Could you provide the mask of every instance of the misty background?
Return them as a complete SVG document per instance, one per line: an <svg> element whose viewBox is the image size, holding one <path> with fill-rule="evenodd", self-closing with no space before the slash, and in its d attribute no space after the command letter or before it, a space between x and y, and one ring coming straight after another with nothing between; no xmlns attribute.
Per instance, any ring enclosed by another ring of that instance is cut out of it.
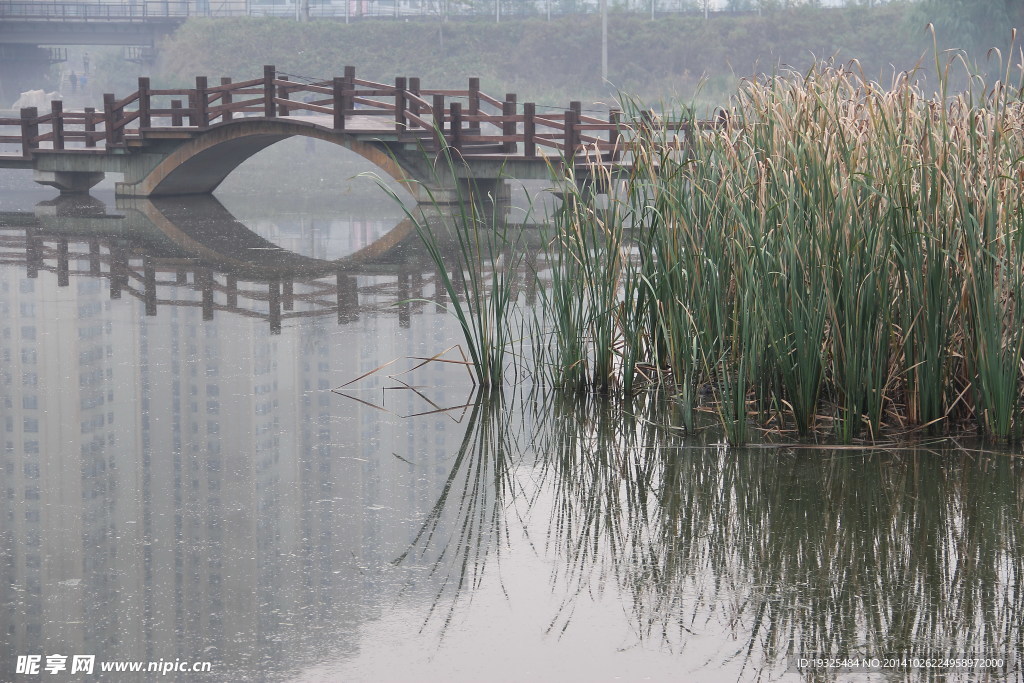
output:
<svg viewBox="0 0 1024 683"><path fill-rule="evenodd" d="M607 0L603 41L601 3L582 0L410 0L296 0L229 0L189 3L188 18L175 31L152 46L65 46L58 62L29 79L10 77L14 64L7 63L0 106L12 107L26 81L41 90L59 92L71 106L102 106L102 93L127 94L136 88L138 76L150 76L159 87L187 87L197 75L243 79L261 76L263 64L274 64L280 72L319 79L340 74L345 65L354 65L360 77L391 83L396 76L419 77L424 88L465 87L467 77L481 77L482 89L498 97L513 91L521 100L563 108L569 100L608 105L622 93L651 103L682 102L706 110L725 105L741 79L788 68L804 71L816 60L848 61L885 86L898 71L918 68L928 91L937 59L945 63L954 49L964 56L964 65L953 70L955 87L963 87L970 70L993 80L1004 73L1000 60L1010 53L1019 62L1010 29L1024 24L1024 0L921 0L916 2L757 0ZM606 42L607 78L601 79L602 43Z"/></svg>

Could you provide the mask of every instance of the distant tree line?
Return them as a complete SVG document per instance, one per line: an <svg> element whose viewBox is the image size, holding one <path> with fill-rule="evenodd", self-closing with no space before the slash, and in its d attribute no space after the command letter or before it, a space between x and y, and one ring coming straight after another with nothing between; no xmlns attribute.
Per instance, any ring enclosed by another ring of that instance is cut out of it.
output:
<svg viewBox="0 0 1024 683"><path fill-rule="evenodd" d="M737 14L761 15L783 11L811 9L867 9L899 7L909 22L919 27L931 23L938 33L954 43L979 47L998 35L1000 42L1004 41L1010 27L1024 25L1024 0L605 0L603 5L610 14L645 14L651 17L678 14L701 16L707 19ZM407 20L434 18L445 21L484 18L499 22L516 18L537 17L548 18L579 14L592 14L601 11L603 0L248 0L241 12L256 16L279 16L302 20L333 19L353 22L373 18ZM238 14L240 5L236 0L206 3L204 14L215 17Z"/></svg>
<svg viewBox="0 0 1024 683"><path fill-rule="evenodd" d="M958 15L959 24L951 23L948 12L957 0L874 3L823 11L806 4L775 12L720 12L708 21L702 13L665 15L652 22L646 13L633 12L614 15L608 26L608 81L600 79L600 20L597 16L512 18L500 21L371 21L348 25L337 21L298 22L281 18L191 19L161 46L155 78L184 86L197 75L245 78L259 76L263 64L275 64L282 72L315 78L340 74L344 66L352 63L363 77L387 82L397 76L419 76L425 87L464 87L467 76L478 76L489 93L517 92L521 100L564 106L566 97L603 99L618 91L649 99L698 97L709 105L727 98L740 78L783 68L806 69L814 60L833 59L843 62L854 59L869 77L885 81L901 70L934 65L928 22L935 26L941 48L967 48L971 60L985 68L987 47L1007 47L1015 2L1004 4L1003 13ZM113 90L120 92L135 86L127 77Z"/></svg>

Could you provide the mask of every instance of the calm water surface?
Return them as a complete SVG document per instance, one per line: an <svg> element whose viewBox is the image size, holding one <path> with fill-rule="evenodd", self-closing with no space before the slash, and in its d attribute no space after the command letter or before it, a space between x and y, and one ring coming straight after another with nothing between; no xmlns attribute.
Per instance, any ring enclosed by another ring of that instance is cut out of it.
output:
<svg viewBox="0 0 1024 683"><path fill-rule="evenodd" d="M102 190L97 201L70 203L15 187L0 196L0 644L0 681L32 679L14 674L18 655L92 654L98 661L210 661L211 674L171 673L167 681L832 680L835 674L787 672L789 655L1015 657L1024 643L1024 490L1019 457L965 442L870 450L780 447L728 451L711 430L689 436L674 428L672 411L654 400L618 405L511 387L500 397L478 399L460 365L415 360L444 352L457 359L458 330L441 310L437 276L396 208L278 207L245 196L186 203L117 202ZM43 680L153 680L153 675L63 673ZM929 679L919 672L839 676L851 680ZM947 676L952 680L1020 679L1012 672Z"/></svg>

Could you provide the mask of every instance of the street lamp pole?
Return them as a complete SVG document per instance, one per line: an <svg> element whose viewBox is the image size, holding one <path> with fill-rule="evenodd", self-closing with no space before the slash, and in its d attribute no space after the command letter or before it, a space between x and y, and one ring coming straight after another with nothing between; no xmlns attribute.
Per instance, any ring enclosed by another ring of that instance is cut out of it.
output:
<svg viewBox="0 0 1024 683"><path fill-rule="evenodd" d="M608 61L607 26L607 0L600 0L601 24L601 76L602 84L607 83L608 73Z"/></svg>

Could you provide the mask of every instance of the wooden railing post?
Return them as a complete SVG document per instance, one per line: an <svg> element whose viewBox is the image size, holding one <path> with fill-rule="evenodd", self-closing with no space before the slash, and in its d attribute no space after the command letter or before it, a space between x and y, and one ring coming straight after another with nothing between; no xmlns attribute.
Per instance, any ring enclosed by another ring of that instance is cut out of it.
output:
<svg viewBox="0 0 1024 683"><path fill-rule="evenodd" d="M355 108L354 98L355 84L355 66L345 66L343 78L343 98L342 96L343 111L347 113Z"/></svg>
<svg viewBox="0 0 1024 683"><path fill-rule="evenodd" d="M332 81L333 117L333 126L334 130L344 130L345 126L345 99L344 95L345 85L345 79L341 77L334 77Z"/></svg>
<svg viewBox="0 0 1024 683"><path fill-rule="evenodd" d="M284 85L277 85L277 95L279 99L288 100L290 96L290 90L288 86ZM282 103L278 105L278 116L288 116L290 112L288 105ZM277 80L288 81L288 76L283 75Z"/></svg>
<svg viewBox="0 0 1024 683"><path fill-rule="evenodd" d="M221 97L220 101L223 108L221 118L222 121L229 121L233 119L233 113L228 107L233 102L231 90L223 90L221 93ZM233 80L229 77L221 77L220 82L222 86L231 84Z"/></svg>
<svg viewBox="0 0 1024 683"><path fill-rule="evenodd" d="M63 104L62 100L53 100L51 103L51 122L53 142L52 147L55 150L64 150L64 137Z"/></svg>
<svg viewBox="0 0 1024 683"><path fill-rule="evenodd" d="M171 125L174 127L179 127L183 125L183 117L181 111L183 108L182 100L176 99L171 101L171 107L172 112L171 117Z"/></svg>
<svg viewBox="0 0 1024 683"><path fill-rule="evenodd" d="M22 146L22 158L29 158L32 154L32 150L37 149L38 143L33 142L38 135L38 111L36 107L29 107L20 109Z"/></svg>
<svg viewBox="0 0 1024 683"><path fill-rule="evenodd" d="M504 120L502 124L502 137L515 136L517 132L517 124L514 118L517 112L517 97L515 93L507 93L503 104L502 113ZM516 152L517 147L517 143L513 141L505 141L502 146L503 152L511 154Z"/></svg>
<svg viewBox="0 0 1024 683"><path fill-rule="evenodd" d="M475 77L469 79L468 110L468 114L472 116L478 115L480 110L480 79Z"/></svg>
<svg viewBox="0 0 1024 683"><path fill-rule="evenodd" d="M276 69L273 65L264 65L264 116L268 118L272 118L276 116L276 105L274 100L275 92L274 82Z"/></svg>
<svg viewBox="0 0 1024 683"><path fill-rule="evenodd" d="M409 84L408 89L410 93L418 98L420 95L421 86L419 77L411 77L409 80ZM415 116L419 116L421 112L419 102L415 100L408 102L408 108L411 114Z"/></svg>
<svg viewBox="0 0 1024 683"><path fill-rule="evenodd" d="M396 128L400 133L406 129L406 100L405 93L407 85L407 79L404 77L395 77L395 118Z"/></svg>
<svg viewBox="0 0 1024 683"><path fill-rule="evenodd" d="M140 130L151 128L151 116L150 112L151 108L150 97L150 79L147 77L139 77L138 82L138 117Z"/></svg>
<svg viewBox="0 0 1024 683"><path fill-rule="evenodd" d="M524 104L523 108L524 112L524 156L531 159L536 157L535 130L536 130L535 113L536 105L532 101Z"/></svg>
<svg viewBox="0 0 1024 683"><path fill-rule="evenodd" d="M621 157L622 152L620 148L621 138L621 132L620 127L622 110L614 109L609 110L609 123L612 127L609 131L608 141L613 147L610 153L610 161L618 161Z"/></svg>
<svg viewBox="0 0 1024 683"><path fill-rule="evenodd" d="M566 159L570 160L575 156L579 142L579 132L576 127L579 124L581 112L581 103L577 101L573 101L565 112L565 117L564 121L565 129L564 133L565 155Z"/></svg>
<svg viewBox="0 0 1024 683"><path fill-rule="evenodd" d="M644 110L640 112L640 128L643 136L648 136L652 134L653 130L653 116L650 110Z"/></svg>
<svg viewBox="0 0 1024 683"><path fill-rule="evenodd" d="M84 109L85 119L84 123L85 141L85 146L90 148L96 146L96 139L93 134L96 130L96 110L92 107L88 107Z"/></svg>
<svg viewBox="0 0 1024 683"><path fill-rule="evenodd" d="M196 76L195 101L194 108L195 114L194 125L200 128L206 128L209 124L208 97L208 84L207 77L203 76Z"/></svg>
<svg viewBox="0 0 1024 683"><path fill-rule="evenodd" d="M115 113L115 105L116 101L114 93L106 93L103 95L105 135L108 148L109 147L116 145L118 141L118 132L115 127L117 120Z"/></svg>
<svg viewBox="0 0 1024 683"><path fill-rule="evenodd" d="M431 105L434 128L438 151L444 149L445 145L445 138L444 134L445 126L445 100L444 95L436 94L432 98L432 105Z"/></svg>
<svg viewBox="0 0 1024 683"><path fill-rule="evenodd" d="M461 103L457 102L452 102L450 106L450 146L459 151L461 147L462 111Z"/></svg>

